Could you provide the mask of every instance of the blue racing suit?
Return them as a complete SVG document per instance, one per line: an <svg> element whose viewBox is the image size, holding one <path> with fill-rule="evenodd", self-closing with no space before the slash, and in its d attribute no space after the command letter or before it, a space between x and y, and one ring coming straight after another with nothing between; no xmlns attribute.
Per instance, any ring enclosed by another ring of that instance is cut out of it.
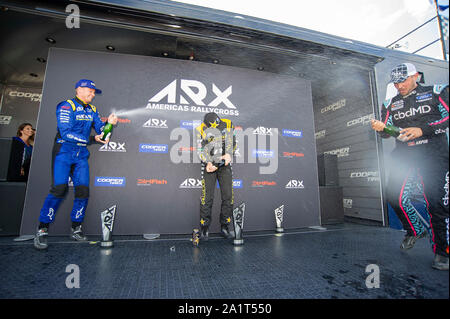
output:
<svg viewBox="0 0 450 319"><path fill-rule="evenodd" d="M52 153L52 184L50 192L46 198L40 213L39 221L45 224L49 224L53 222L59 206L67 193L68 188L69 176L71 177L75 190L75 197L71 217L72 222L81 223L84 218L89 196L89 168L88 159L90 154L86 146L88 145L90 137L91 128L93 127L98 135L102 132L104 125L94 105L85 103L76 97L76 98L59 103L56 108L57 128L57 133Z"/></svg>
<svg viewBox="0 0 450 319"><path fill-rule="evenodd" d="M434 253L448 257L449 227L448 185L449 176L448 163L449 158L448 129L449 125L448 86L423 86L419 85L407 96L398 95L389 100L385 101L381 114L381 120L388 125L394 125L401 128L414 127L421 128L423 135L420 137L407 142L396 141L396 146L392 153L392 163L390 163L390 174L387 186L387 199L402 223L409 236L417 236L422 234L425 230L423 222L411 202L413 190L417 186L423 193L423 201L427 208L430 219L431 237ZM391 136L383 132L379 132L381 137L386 138ZM418 186L416 181L418 176Z"/></svg>

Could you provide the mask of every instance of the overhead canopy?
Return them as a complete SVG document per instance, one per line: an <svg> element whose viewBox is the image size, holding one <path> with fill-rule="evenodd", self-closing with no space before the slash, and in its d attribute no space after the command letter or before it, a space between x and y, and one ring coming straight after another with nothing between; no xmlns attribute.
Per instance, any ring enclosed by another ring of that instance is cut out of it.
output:
<svg viewBox="0 0 450 319"><path fill-rule="evenodd" d="M79 28L68 29L65 22L68 14L65 10L67 5L74 2L64 1L1 1L0 26L2 33L0 40L0 83L36 87L42 86L48 49L54 47L96 51L109 51L119 53L185 59L192 57L197 61L261 70L274 73L301 77L315 81L316 85L337 75L342 76L346 68L369 70L378 62L382 60L381 55L383 48L344 39L313 31L261 19L169 1L76 1L80 11L81 23Z"/></svg>

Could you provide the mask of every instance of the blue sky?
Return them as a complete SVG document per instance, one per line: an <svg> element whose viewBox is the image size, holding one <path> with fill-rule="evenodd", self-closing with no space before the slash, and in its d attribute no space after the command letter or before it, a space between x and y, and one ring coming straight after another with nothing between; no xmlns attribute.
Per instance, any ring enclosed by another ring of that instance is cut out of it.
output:
<svg viewBox="0 0 450 319"><path fill-rule="evenodd" d="M350 39L385 47L436 15L436 10L433 0L325 0L318 1L303 0L177 0L177 1L236 13L266 19L326 33ZM406 38L400 41L398 50L406 51L411 53L439 38L439 31L437 18ZM441 43L438 42L417 53L421 55L438 59L443 59ZM448 4L449 0L439 0L440 4ZM449 9L447 9L444 13L448 18Z"/></svg>

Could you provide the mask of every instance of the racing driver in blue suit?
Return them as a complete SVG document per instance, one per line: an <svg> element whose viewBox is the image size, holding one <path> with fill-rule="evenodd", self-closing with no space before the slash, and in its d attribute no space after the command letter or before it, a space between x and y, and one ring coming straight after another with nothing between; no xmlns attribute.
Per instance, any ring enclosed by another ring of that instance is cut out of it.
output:
<svg viewBox="0 0 450 319"><path fill-rule="evenodd" d="M71 232L71 238L78 241L87 241L82 230L82 224L85 214L89 196L89 168L88 159L90 154L86 146L88 146L92 126L96 132L95 141L105 144L109 142L109 136L102 140L104 124L95 106L91 104L96 94L101 94L101 90L96 87L94 81L83 79L75 84L76 94L75 98L61 102L56 106L57 132L52 153L52 186L40 212L38 230L34 240L34 245L36 249L42 250L48 248L47 239L49 225L54 222L56 213L67 192L69 177L71 177L75 188L75 195L71 218L72 223ZM116 126L118 118L115 114L110 114L107 121Z"/></svg>

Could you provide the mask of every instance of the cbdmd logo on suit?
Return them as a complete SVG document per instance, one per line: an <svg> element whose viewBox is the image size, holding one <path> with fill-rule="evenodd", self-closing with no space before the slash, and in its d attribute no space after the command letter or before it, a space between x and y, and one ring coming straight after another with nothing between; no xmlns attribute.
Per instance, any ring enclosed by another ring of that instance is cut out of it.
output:
<svg viewBox="0 0 450 319"><path fill-rule="evenodd" d="M398 112L395 114L394 115L394 119L398 120L407 117L415 116L417 114L415 113L424 114L428 113L431 111L431 107L428 105L424 105L416 108L412 108L409 110L405 112Z"/></svg>

